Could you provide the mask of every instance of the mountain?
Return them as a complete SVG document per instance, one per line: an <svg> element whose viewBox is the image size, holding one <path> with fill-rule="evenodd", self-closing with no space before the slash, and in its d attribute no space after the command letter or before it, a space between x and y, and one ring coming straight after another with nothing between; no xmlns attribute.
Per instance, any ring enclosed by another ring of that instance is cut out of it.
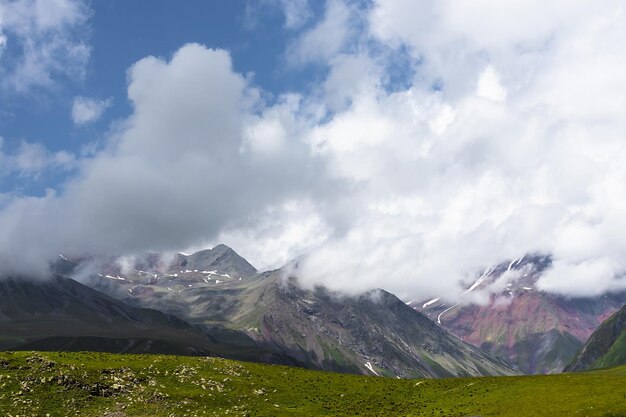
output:
<svg viewBox="0 0 626 417"><path fill-rule="evenodd" d="M510 374L511 370L504 362L464 343L444 331L429 319L413 310L395 296L385 291L376 290L357 297L345 297L333 294L322 288L303 290L296 285L294 277L286 283L282 271L276 271L260 277L264 284L247 294L248 301L254 297L259 300L255 308L243 308L235 313L235 321L255 339L290 352L305 363L312 363L323 369L341 370L380 375L406 377L431 377Z"/></svg>
<svg viewBox="0 0 626 417"><path fill-rule="evenodd" d="M56 275L44 280L36 280L3 278L0 283L0 350L85 350L132 353L160 353L190 355L217 355L234 358L285 362L272 353L258 348L252 340L241 333L217 327L210 328L193 326L179 318L155 310L131 306L68 278Z"/></svg>
<svg viewBox="0 0 626 417"><path fill-rule="evenodd" d="M536 288L536 283L544 271L551 266L551 257L541 255L528 255L518 259L503 263L488 269L468 288L463 296L468 300L475 293L481 291L489 294L487 302L482 305L468 301L456 304L445 303L443 297L410 304L415 308L438 322L441 326L466 342L504 358L526 374L560 373L595 329L626 302L626 294L615 294L598 297L573 299L543 292Z"/></svg>
<svg viewBox="0 0 626 417"><path fill-rule="evenodd" d="M241 264L236 256L229 256L238 263L234 265L220 264L217 270L203 269L207 264L174 264L161 271L135 269L125 275L96 274L91 277L89 284L132 305L155 309L180 317L194 325L211 326L218 325L245 333L261 347L288 357L310 368L345 372L404 377L429 377L514 374L505 362L457 339L390 293L379 290L357 297L344 297L321 288L306 291L297 286L297 278L279 270L247 276L241 273ZM206 259L203 252L185 257L186 260ZM220 249L224 254L231 251Z"/></svg>
<svg viewBox="0 0 626 417"><path fill-rule="evenodd" d="M590 369L611 367L626 364L626 304L624 307L600 325L567 367L565 371L577 371Z"/></svg>

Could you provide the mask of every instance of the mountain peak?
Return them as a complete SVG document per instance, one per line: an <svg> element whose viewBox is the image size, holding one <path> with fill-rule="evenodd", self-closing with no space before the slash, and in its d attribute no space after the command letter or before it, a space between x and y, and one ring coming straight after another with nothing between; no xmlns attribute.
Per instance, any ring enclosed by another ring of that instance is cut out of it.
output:
<svg viewBox="0 0 626 417"><path fill-rule="evenodd" d="M213 248L199 251L187 256L183 255L179 262L179 266L194 270L216 270L221 273L233 275L239 277L247 277L257 274L256 268L231 248L223 244L219 244Z"/></svg>
<svg viewBox="0 0 626 417"><path fill-rule="evenodd" d="M236 253L233 249L228 246L224 244L219 244L209 250L213 251L224 252L231 252L236 254Z"/></svg>

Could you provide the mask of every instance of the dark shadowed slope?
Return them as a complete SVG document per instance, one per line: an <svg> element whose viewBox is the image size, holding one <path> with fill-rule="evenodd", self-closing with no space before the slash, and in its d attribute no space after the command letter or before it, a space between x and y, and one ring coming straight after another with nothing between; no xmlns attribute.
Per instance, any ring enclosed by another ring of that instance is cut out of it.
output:
<svg viewBox="0 0 626 417"><path fill-rule="evenodd" d="M84 350L138 353L166 353L190 355L199 354L214 354L234 358L272 361L274 355L257 348L254 342L243 334L216 327L199 329L176 317L152 309L133 307L68 278L54 276L46 280L8 279L0 280L0 349Z"/></svg>

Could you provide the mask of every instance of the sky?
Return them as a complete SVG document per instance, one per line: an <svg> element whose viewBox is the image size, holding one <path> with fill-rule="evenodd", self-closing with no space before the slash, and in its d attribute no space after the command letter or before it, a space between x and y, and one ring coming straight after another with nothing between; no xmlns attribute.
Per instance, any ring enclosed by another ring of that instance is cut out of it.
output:
<svg viewBox="0 0 626 417"><path fill-rule="evenodd" d="M626 76L626 13L620 0L539 0L236 0L140 1L0 0L0 262L6 274L43 275L51 258L87 254L129 255L152 251L188 251L225 242L260 269L276 268L296 259L301 284L355 293L378 287L410 299L456 295L489 266L536 252L552 255L554 266L536 283L541 290L578 298L626 289Z"/></svg>

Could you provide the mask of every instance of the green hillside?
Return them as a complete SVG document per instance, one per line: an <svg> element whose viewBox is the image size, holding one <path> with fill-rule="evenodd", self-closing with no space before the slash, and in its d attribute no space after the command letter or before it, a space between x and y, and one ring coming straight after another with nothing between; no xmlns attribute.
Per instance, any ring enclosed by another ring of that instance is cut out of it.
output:
<svg viewBox="0 0 626 417"><path fill-rule="evenodd" d="M611 367L626 364L626 305L621 310L617 312L599 326L567 367L566 370L573 371Z"/></svg>
<svg viewBox="0 0 626 417"><path fill-rule="evenodd" d="M622 333L615 341L611 346L607 353L596 361L595 366L599 368L616 366L618 364L622 364L626 363L626 332L622 332Z"/></svg>
<svg viewBox="0 0 626 417"><path fill-rule="evenodd" d="M97 353L64 353L4 352L0 355L0 415L23 416L90 416L113 417L138 416L203 416L224 415L247 416L351 416L364 415L441 416L626 416L626 367L587 373L542 376L498 377L416 380L406 380L338 374L278 366L238 362L214 358L183 357L150 355L120 355Z"/></svg>

